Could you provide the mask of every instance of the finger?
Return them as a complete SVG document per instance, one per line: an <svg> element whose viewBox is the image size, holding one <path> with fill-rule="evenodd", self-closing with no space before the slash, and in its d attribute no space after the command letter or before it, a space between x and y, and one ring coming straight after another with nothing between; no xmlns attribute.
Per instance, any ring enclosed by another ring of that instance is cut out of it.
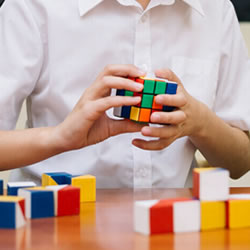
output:
<svg viewBox="0 0 250 250"><path fill-rule="evenodd" d="M142 127L146 125L144 125L139 123L133 122L129 120L125 120L119 121L115 120L111 120L110 123L111 130L110 128L111 137L122 133L126 133L137 132L141 131Z"/></svg>
<svg viewBox="0 0 250 250"><path fill-rule="evenodd" d="M140 139L134 139L132 142L133 145L141 149L146 150L161 150L165 148L171 144L174 140L172 139L164 139L152 140L148 141Z"/></svg>
<svg viewBox="0 0 250 250"><path fill-rule="evenodd" d="M133 65L127 64L114 64L112 65L108 65L104 68L103 75L103 76L108 75L118 76L125 77L138 77L143 76L147 73L137 67Z"/></svg>
<svg viewBox="0 0 250 250"><path fill-rule="evenodd" d="M183 123L186 119L187 118L185 113L181 110L175 110L177 111L169 112L155 112L151 115L150 120L152 122L162 124L166 124L177 125Z"/></svg>
<svg viewBox="0 0 250 250"><path fill-rule="evenodd" d="M93 98L96 98L102 96L108 95L108 94L112 88L115 89L124 89L129 90L133 92L141 92L143 89L144 85L142 84L126 78L110 76L104 76L100 82L97 82L99 83L95 85L95 89L91 92L93 93Z"/></svg>
<svg viewBox="0 0 250 250"><path fill-rule="evenodd" d="M179 93L175 95L162 94L164 95L157 95L155 98L156 103L159 104L167 106L171 106L180 108L186 105L187 104L187 100L186 96L183 93Z"/></svg>
<svg viewBox="0 0 250 250"><path fill-rule="evenodd" d="M163 138L167 139L172 137L174 138L178 138L180 133L180 129L179 126L175 125L170 125L172 126L153 127L151 127L147 126L143 127L141 131L142 135L150 137L154 137Z"/></svg>
<svg viewBox="0 0 250 250"><path fill-rule="evenodd" d="M181 85L182 85L180 79L178 78L174 72L169 69L158 69L160 70L156 70L155 73L156 77L158 77L166 79L170 81L176 82Z"/></svg>
<svg viewBox="0 0 250 250"><path fill-rule="evenodd" d="M93 101L93 104L92 109L102 113L107 110L113 107L127 106L131 106L136 105L141 102L141 97L137 96L136 97L124 96L107 96L109 97L102 98L95 101Z"/></svg>

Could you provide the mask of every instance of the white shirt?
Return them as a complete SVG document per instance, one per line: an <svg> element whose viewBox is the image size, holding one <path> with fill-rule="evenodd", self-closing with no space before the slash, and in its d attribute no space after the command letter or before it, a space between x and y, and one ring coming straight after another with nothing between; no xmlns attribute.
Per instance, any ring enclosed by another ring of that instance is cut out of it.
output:
<svg viewBox="0 0 250 250"><path fill-rule="evenodd" d="M7 0L0 11L0 129L13 130L23 101L27 97L28 127L54 126L61 122L73 108L84 91L94 80L107 64L134 64L150 72L160 68L170 68L179 76L188 92L209 107L226 122L243 130L250 130L250 112L249 105L250 93L248 57L232 4L227 0L152 0L145 12L135 0ZM144 151L131 145L132 139L140 137L139 132L116 136L96 145L76 151L68 152L14 172L12 180L38 180L43 172L65 171L74 174L94 174L97 178L97 187L109 188L130 187L183 187L196 149L187 137L179 139L162 151Z"/></svg>

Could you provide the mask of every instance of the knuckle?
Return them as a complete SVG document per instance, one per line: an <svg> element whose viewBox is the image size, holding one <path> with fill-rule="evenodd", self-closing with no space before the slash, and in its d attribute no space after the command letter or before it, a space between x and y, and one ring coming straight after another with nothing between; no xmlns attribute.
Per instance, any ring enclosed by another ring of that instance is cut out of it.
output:
<svg viewBox="0 0 250 250"><path fill-rule="evenodd" d="M105 72L108 73L108 74L112 72L113 66L112 64L107 64L104 69Z"/></svg>

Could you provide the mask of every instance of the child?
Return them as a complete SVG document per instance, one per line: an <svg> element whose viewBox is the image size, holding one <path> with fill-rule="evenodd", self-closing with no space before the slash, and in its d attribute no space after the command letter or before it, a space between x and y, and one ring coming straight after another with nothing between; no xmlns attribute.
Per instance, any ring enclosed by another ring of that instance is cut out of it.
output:
<svg viewBox="0 0 250 250"><path fill-rule="evenodd" d="M249 68L247 52L242 39L233 7L228 0L177 0L131 1L115 0L7 0L0 11L0 87L0 127L4 130L13 129L23 100L27 97L28 128L39 128L20 132L20 139L11 143L9 148L2 144L0 150L1 154L7 156L3 163L6 168L20 167L56 155L44 161L14 171L11 180L39 180L43 172L65 171L74 174L90 173L97 177L97 186L109 188L128 187L184 187L196 148L200 150L212 165L226 167L231 171L231 177L238 178L250 169L250 151L248 133L250 127L249 88ZM160 104L177 107L175 111L170 113L155 112L151 116L151 120L168 126L144 126L127 124L109 131L111 121L104 116L104 111L111 107L126 103L140 102L136 99L123 100L119 99L100 108L108 97L111 88L126 87L135 90L134 82L124 80L121 76L139 75L138 68L155 75L178 83L178 94L173 96L159 95L155 100ZM19 142L26 152L22 157L22 151L12 159L10 149L14 146L14 152L18 151ZM7 142L9 136L15 136L15 132L1 132ZM29 155L30 139L35 150ZM124 132L134 132L138 130L142 133L130 133L109 137ZM94 144L108 137L110 138L98 144ZM29 140L25 143L26 133ZM89 132L92 139L88 138Z"/></svg>

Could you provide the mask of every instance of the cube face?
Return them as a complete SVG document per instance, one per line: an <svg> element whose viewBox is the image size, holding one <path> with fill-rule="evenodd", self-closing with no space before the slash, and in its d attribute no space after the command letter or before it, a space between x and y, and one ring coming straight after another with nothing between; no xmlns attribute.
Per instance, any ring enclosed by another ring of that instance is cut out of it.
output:
<svg viewBox="0 0 250 250"><path fill-rule="evenodd" d="M125 90L117 90L116 95L123 96L141 96L142 99L140 103L134 106L124 106L120 108L114 108L114 116L123 118L130 119L137 122L150 122L150 117L148 117L148 113L152 114L152 110L167 112L173 111L174 107L163 106L158 104L154 101L156 95L161 94L176 94L177 88L177 84L175 83L157 79L149 79L141 77L142 78L128 78L144 85L142 92L133 92ZM145 109L149 109L146 116L145 113Z"/></svg>
<svg viewBox="0 0 250 250"><path fill-rule="evenodd" d="M221 201L217 202L209 201L211 202L201 202L201 229L202 231L216 229L221 229L226 227L226 202Z"/></svg>
<svg viewBox="0 0 250 250"><path fill-rule="evenodd" d="M158 203L151 207L150 212L150 218L151 234L155 234L168 233L173 232L173 206L172 202L161 200L163 201L159 201Z"/></svg>
<svg viewBox="0 0 250 250"><path fill-rule="evenodd" d="M11 229L13 229L21 227L25 225L26 224L26 220L24 211L25 207L24 203L24 199L20 197L6 196L0 196L0 228Z"/></svg>
<svg viewBox="0 0 250 250"><path fill-rule="evenodd" d="M200 202L197 200L191 200L187 201L183 201L173 203L174 209L173 207L174 213L174 232L176 233L191 232L196 232L200 231Z"/></svg>
<svg viewBox="0 0 250 250"><path fill-rule="evenodd" d="M37 185L33 182L9 182L7 185L7 195L12 196L17 196L18 190L18 189L23 188L34 187Z"/></svg>
<svg viewBox="0 0 250 250"><path fill-rule="evenodd" d="M50 173L44 173L42 176L42 186L59 185L68 184L68 178L71 178L71 175L65 172L54 172Z"/></svg>
<svg viewBox="0 0 250 250"><path fill-rule="evenodd" d="M4 185L3 180L0 180L0 195L3 195L3 189L4 191L3 186Z"/></svg>
<svg viewBox="0 0 250 250"><path fill-rule="evenodd" d="M237 228L241 228L250 227L250 200L228 200L227 203L227 227L231 229Z"/></svg>
<svg viewBox="0 0 250 250"><path fill-rule="evenodd" d="M193 181L194 179L193 186L193 191L194 197L195 197L203 201L224 201L228 199L229 195L229 171L224 169L218 168L200 168L198 169L194 169L193 176L194 176Z"/></svg>
<svg viewBox="0 0 250 250"><path fill-rule="evenodd" d="M43 218L52 217L55 215L54 210L54 195L52 190L47 190L46 188L38 187L37 188L33 188L21 189L18 190L18 195L24 197L25 199L25 213L27 218L33 218L31 219L39 218Z"/></svg>
<svg viewBox="0 0 250 250"><path fill-rule="evenodd" d="M55 213L54 211L55 216L75 215L80 213L80 188L71 186L72 185L59 185L55 186L47 186L46 189L51 190L54 192L54 207Z"/></svg>
<svg viewBox="0 0 250 250"><path fill-rule="evenodd" d="M80 189L80 202L92 202L96 200L96 179L95 177L90 175L85 175L87 176L83 176L73 177L71 181L71 185L75 187L79 187Z"/></svg>

